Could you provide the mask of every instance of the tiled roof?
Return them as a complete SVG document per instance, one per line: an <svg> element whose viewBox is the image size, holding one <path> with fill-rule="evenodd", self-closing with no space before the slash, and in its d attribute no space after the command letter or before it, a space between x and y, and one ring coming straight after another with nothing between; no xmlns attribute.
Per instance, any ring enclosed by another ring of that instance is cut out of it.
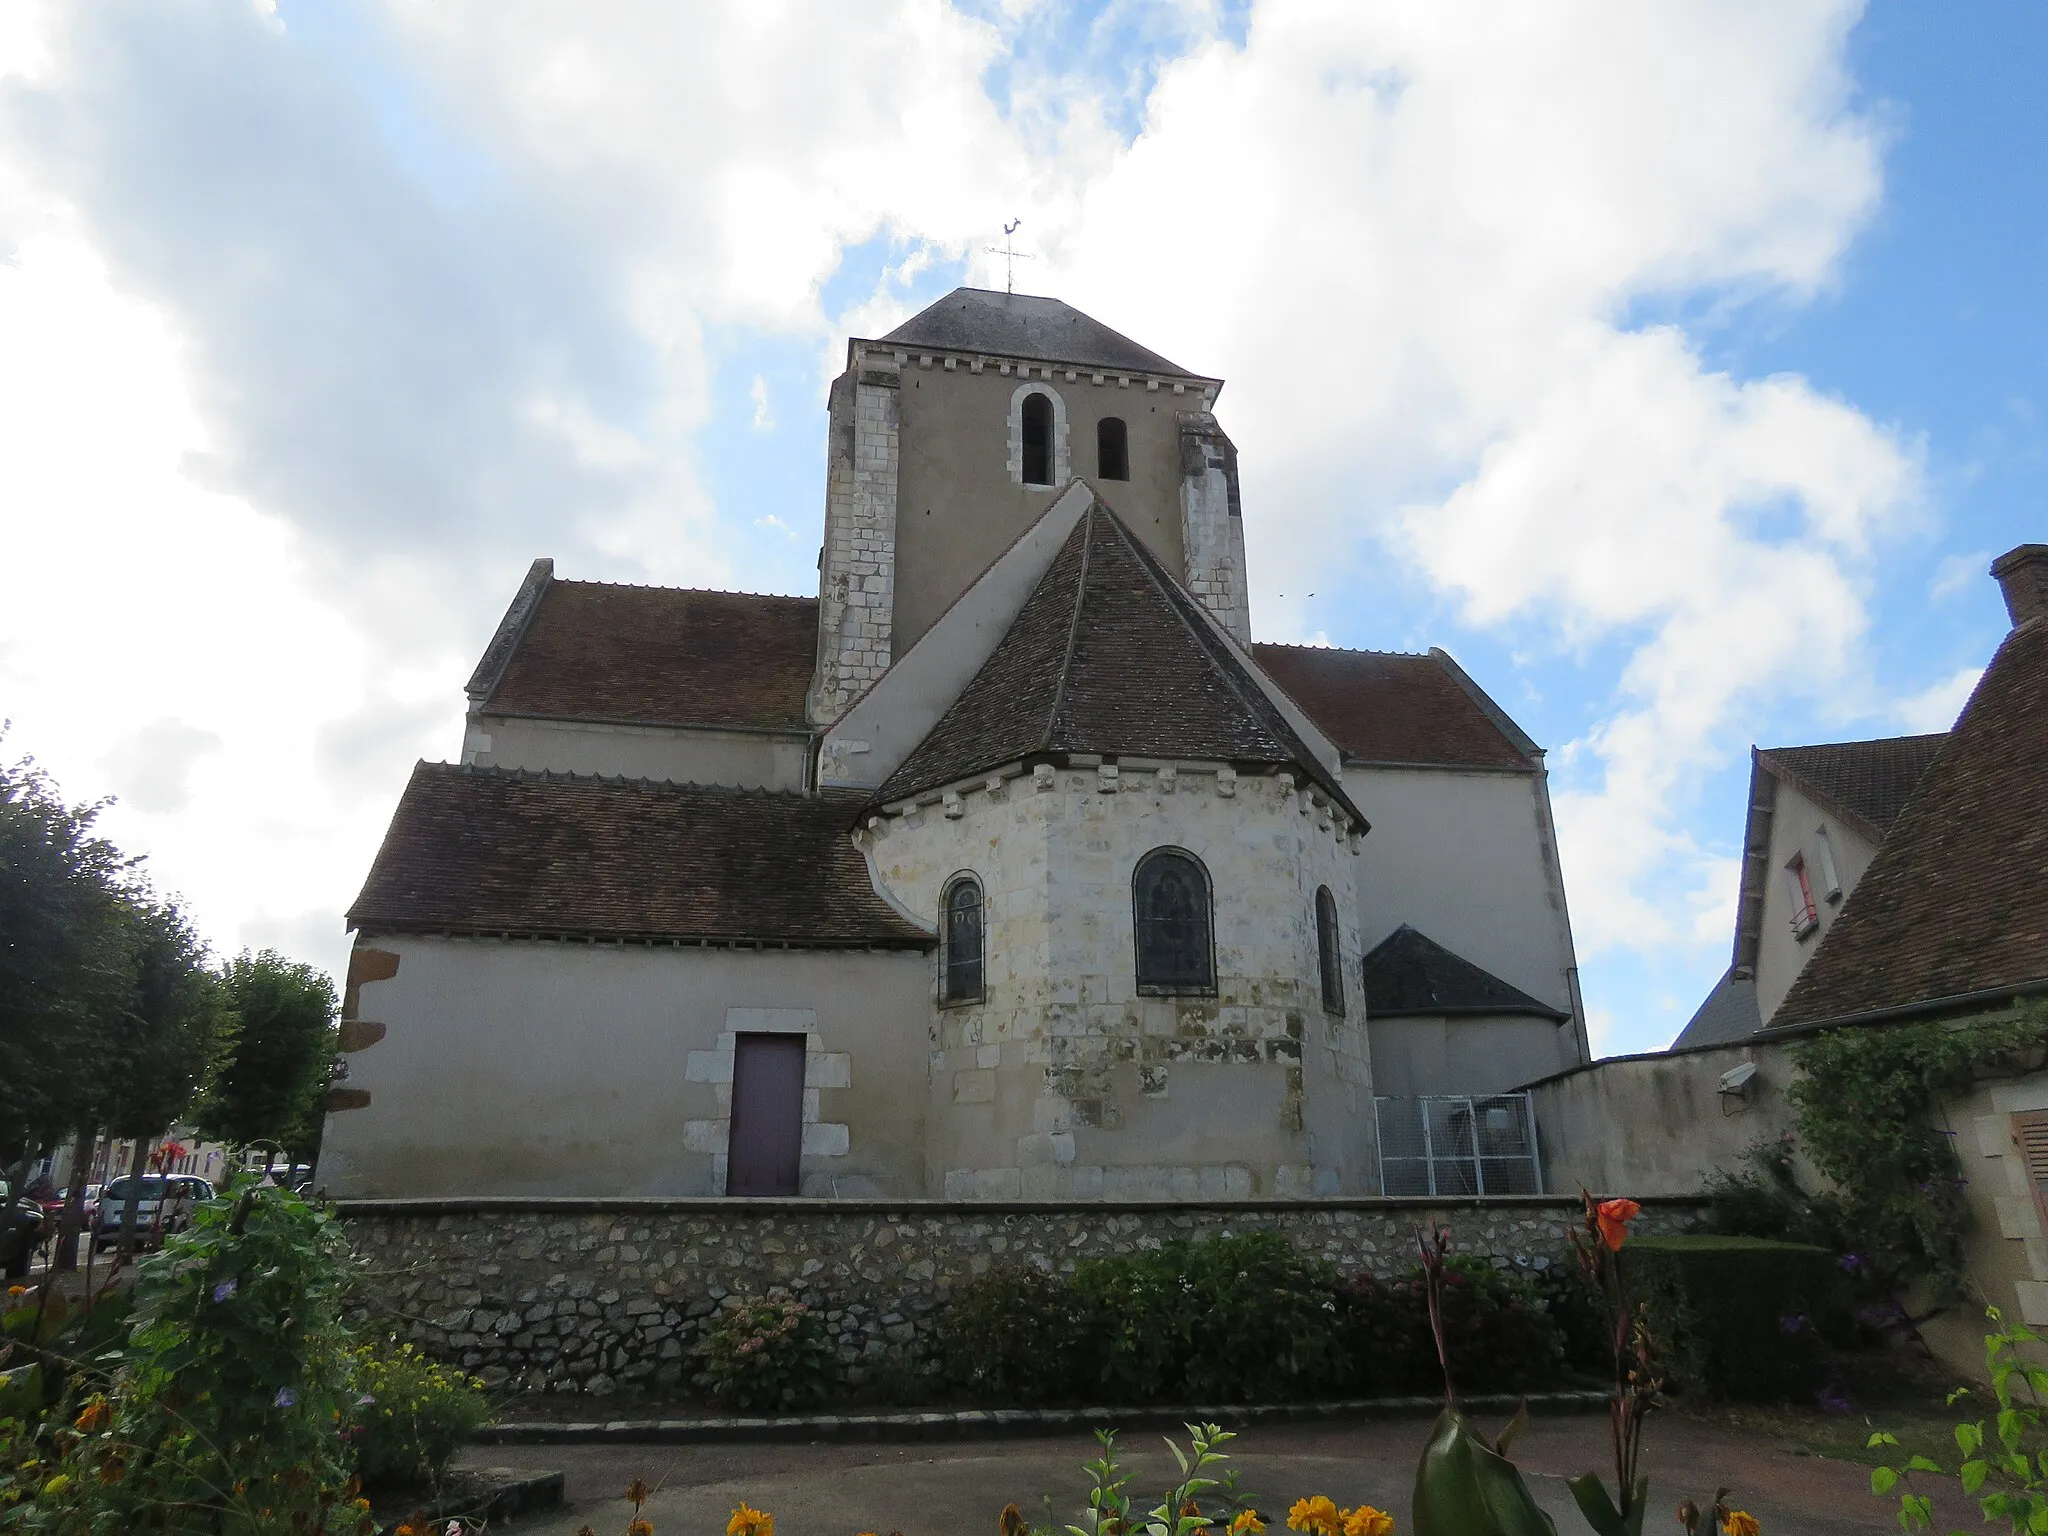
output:
<svg viewBox="0 0 2048 1536"><path fill-rule="evenodd" d="M1418 655L1255 643L1253 657L1351 761L1532 770L1536 763L1498 723L1506 718L1441 651Z"/></svg>
<svg viewBox="0 0 2048 1536"><path fill-rule="evenodd" d="M1673 1050L1737 1042L1755 1034L1763 1025L1754 977L1737 976L1732 966L1716 984L1672 1045Z"/></svg>
<svg viewBox="0 0 2048 1536"><path fill-rule="evenodd" d="M1404 924L1377 945L1364 959L1364 983L1368 1018L1413 1015L1451 1016L1472 1015L1533 1014L1561 1021L1570 1015L1536 999Z"/></svg>
<svg viewBox="0 0 2048 1536"><path fill-rule="evenodd" d="M1057 299L962 287L943 297L880 339L913 348L951 349L1123 370L1198 377Z"/></svg>
<svg viewBox="0 0 2048 1536"><path fill-rule="evenodd" d="M929 940L876 894L864 859L847 834L859 797L791 794L422 763L416 768L348 921L359 930L763 942L803 946L920 944Z"/></svg>
<svg viewBox="0 0 2048 1536"><path fill-rule="evenodd" d="M1772 1028L1913 1006L2048 978L2048 741L2048 617L2013 630L1995 654L1945 744L1923 775L1840 914L1770 1022Z"/></svg>
<svg viewBox="0 0 2048 1536"><path fill-rule="evenodd" d="M806 730L804 704L816 657L816 599L558 581L550 583L482 707L486 712L642 723Z"/></svg>
<svg viewBox="0 0 2048 1536"><path fill-rule="evenodd" d="M1039 755L1078 753L1226 762L1235 765L1298 765L1362 824L1364 820L1190 596L1108 509L1097 502L1079 519L1004 636L938 724L875 794L876 804L901 800L999 765Z"/></svg>
<svg viewBox="0 0 2048 1536"><path fill-rule="evenodd" d="M1947 738L1947 732L1863 741L1758 749L1758 760L1767 769L1790 780L1821 806L1859 821L1873 841L1881 841Z"/></svg>

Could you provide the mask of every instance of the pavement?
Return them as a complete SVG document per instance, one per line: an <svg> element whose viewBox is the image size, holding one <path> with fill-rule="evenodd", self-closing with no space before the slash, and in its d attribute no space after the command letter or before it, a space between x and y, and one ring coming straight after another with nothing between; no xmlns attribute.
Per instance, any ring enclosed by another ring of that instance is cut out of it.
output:
<svg viewBox="0 0 2048 1536"><path fill-rule="evenodd" d="M561 1511L520 1518L517 1536L570 1536L587 1524L600 1536L624 1536L631 1512L620 1493L636 1476L657 1490L644 1513L661 1536L721 1536L731 1511L741 1500L775 1515L776 1536L852 1536L860 1531L922 1536L996 1536L999 1511L1014 1500L1033 1525L1078 1523L1088 1484L1080 1465L1096 1453L1092 1437L1063 1436L914 1444L508 1445L474 1447L462 1464L565 1471L567 1504ZM1821 1536L1896 1530L1896 1501L1871 1496L1867 1467L1808 1454L1786 1440L1666 1413L1650 1423L1643 1463L1651 1481L1646 1535L1676 1532L1675 1506L1688 1494L1706 1507L1720 1483L1732 1487L1731 1504L1758 1516L1765 1536ZM1285 1508L1296 1498L1322 1492L1346 1507L1363 1502L1391 1511L1407 1533L1413 1469L1430 1424L1419 1419L1259 1426L1225 1448L1278 1536L1284 1536ZM1567 1536L1588 1530L1561 1479L1610 1464L1607 1418L1602 1414L1537 1418L1516 1443L1513 1453L1537 1499ZM1119 1455L1137 1473L1133 1488L1151 1503L1173 1481L1175 1468L1156 1432L1120 1436ZM1965 1517L1960 1507L1941 1507L1942 1517Z"/></svg>

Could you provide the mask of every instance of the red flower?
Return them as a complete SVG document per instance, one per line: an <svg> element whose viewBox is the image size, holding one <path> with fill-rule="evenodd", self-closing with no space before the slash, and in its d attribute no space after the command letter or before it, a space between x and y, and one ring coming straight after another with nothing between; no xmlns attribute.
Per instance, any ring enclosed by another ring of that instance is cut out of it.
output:
<svg viewBox="0 0 2048 1536"><path fill-rule="evenodd" d="M1619 1252L1628 1234L1628 1223L1638 1215L1641 1209L1638 1202L1623 1197L1600 1202L1594 1210L1594 1219L1601 1239L1610 1250Z"/></svg>

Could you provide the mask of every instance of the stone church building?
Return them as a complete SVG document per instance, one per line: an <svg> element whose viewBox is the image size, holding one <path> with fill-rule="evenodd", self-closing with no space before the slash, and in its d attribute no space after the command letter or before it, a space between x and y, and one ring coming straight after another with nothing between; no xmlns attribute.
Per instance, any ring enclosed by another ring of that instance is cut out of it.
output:
<svg viewBox="0 0 2048 1536"><path fill-rule="evenodd" d="M960 288L881 339L854 338L829 398L826 514L817 599L564 581L536 560L471 678L460 762L418 765L355 905L342 1041L348 1073L331 1093L320 1180L333 1195L785 1195L1040 1199L1241 1198L1376 1193L1382 1185L1376 1102L1498 1093L1585 1061L1588 1048L1541 751L1450 657L1281 646L1253 641L1237 452L1214 415L1222 380L1190 372L1056 300Z"/></svg>

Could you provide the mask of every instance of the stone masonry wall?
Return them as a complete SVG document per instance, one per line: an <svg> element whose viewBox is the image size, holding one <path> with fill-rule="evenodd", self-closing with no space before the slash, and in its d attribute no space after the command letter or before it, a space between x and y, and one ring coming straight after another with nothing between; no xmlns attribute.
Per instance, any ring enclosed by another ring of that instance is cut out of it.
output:
<svg viewBox="0 0 2048 1536"><path fill-rule="evenodd" d="M891 665L899 456L899 381L894 369L862 366L835 382L831 399L825 543L821 566L818 666L807 708L813 723L828 723Z"/></svg>
<svg viewBox="0 0 2048 1536"><path fill-rule="evenodd" d="M362 1293L368 1315L503 1390L604 1395L650 1388L671 1392L688 1381L701 1332L726 1298L785 1288L822 1309L850 1383L859 1387L880 1368L913 1362L953 1288L1001 1263L1029 1263L1064 1273L1082 1258L1152 1249L1171 1239L1269 1229L1344 1271L1400 1272L1414 1263L1416 1232L1447 1224L1457 1251L1541 1263L1560 1261L1581 1208L1575 1199L1529 1197L1457 1202L1386 1199L1079 1205L983 1202L514 1200L342 1202L339 1211L368 1272ZM1697 1221L1700 1201L1648 1201L1635 1229L1645 1234L1682 1230Z"/></svg>

